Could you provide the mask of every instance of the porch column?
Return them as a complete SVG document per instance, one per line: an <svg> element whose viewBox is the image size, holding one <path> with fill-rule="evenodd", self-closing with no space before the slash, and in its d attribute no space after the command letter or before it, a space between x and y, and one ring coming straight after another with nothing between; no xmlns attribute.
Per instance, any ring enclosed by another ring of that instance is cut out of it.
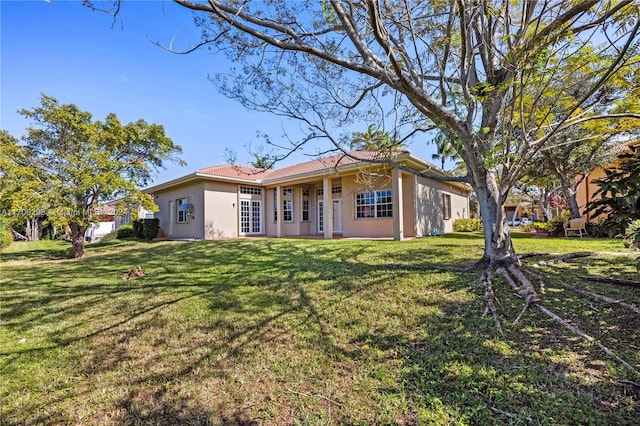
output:
<svg viewBox="0 0 640 426"><path fill-rule="evenodd" d="M393 236L394 240L402 240L404 236L403 225L403 204L402 181L402 173L399 169L395 168L392 171L392 198L393 220Z"/></svg>
<svg viewBox="0 0 640 426"><path fill-rule="evenodd" d="M331 193L331 180L328 176L323 179L323 216L324 238L327 239L331 239L333 234L333 209Z"/></svg>
<svg viewBox="0 0 640 426"><path fill-rule="evenodd" d="M276 228L276 237L282 237L282 233L283 211L281 193L281 187L277 185L276 190L276 195L275 199L277 215Z"/></svg>

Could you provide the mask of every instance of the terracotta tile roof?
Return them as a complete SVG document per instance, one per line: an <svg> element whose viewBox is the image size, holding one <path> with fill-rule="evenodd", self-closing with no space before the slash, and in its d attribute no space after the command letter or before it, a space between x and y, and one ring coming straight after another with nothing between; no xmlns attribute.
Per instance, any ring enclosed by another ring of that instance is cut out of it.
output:
<svg viewBox="0 0 640 426"><path fill-rule="evenodd" d="M256 183L260 182L269 172L262 169L259 169L247 166L232 164L226 164L224 165L216 166L200 169L196 171L197 174L236 179L251 180L256 181Z"/></svg>
<svg viewBox="0 0 640 426"><path fill-rule="evenodd" d="M352 151L346 154L342 153L326 157L320 158L306 162L293 165L274 170L266 176L265 180L273 180L290 177L325 171L329 171L335 167L358 163L363 161L370 160L381 157L380 152L376 151Z"/></svg>
<svg viewBox="0 0 640 426"><path fill-rule="evenodd" d="M380 151L364 151L351 151L346 154L342 153L288 166L270 171L241 165L231 164L209 167L197 170L197 175L206 175L214 177L220 177L236 179L252 180L258 183L274 180L328 171L338 166L344 166L382 157ZM400 151L399 154L404 154L409 153L409 151Z"/></svg>

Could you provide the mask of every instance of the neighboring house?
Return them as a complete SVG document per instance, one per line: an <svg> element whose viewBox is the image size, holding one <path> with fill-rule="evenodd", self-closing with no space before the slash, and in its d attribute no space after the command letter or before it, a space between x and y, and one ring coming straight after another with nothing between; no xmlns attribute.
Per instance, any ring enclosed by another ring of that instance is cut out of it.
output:
<svg viewBox="0 0 640 426"><path fill-rule="evenodd" d="M544 220L544 213L541 207L533 200L529 197L523 196L519 198L509 197L506 201L504 207L507 220L510 223L516 219L526 218L532 221L540 221Z"/></svg>
<svg viewBox="0 0 640 426"><path fill-rule="evenodd" d="M100 205L95 213L98 215L98 222L92 223L87 229L85 233L85 239L90 242L93 242L99 240L116 229L115 224L116 216L114 207L107 205Z"/></svg>
<svg viewBox="0 0 640 426"><path fill-rule="evenodd" d="M586 207L589 202L594 201L601 198L599 194L594 196L595 193L600 187L593 182L606 177L605 170L616 167L617 163L617 159L610 164L604 167L598 167L591 171L579 185L576 191L576 200L581 212L583 218L584 218L589 222L597 221L599 219L586 212ZM616 155L622 154L628 147L638 145L640 144L640 140L636 140L629 142L620 143L613 149L612 153Z"/></svg>
<svg viewBox="0 0 640 426"><path fill-rule="evenodd" d="M452 232L454 219L469 217L469 190L464 184L443 182L419 177L387 165L355 160L341 154L269 171L231 164L201 169L191 174L149 188L144 191L152 194L160 210L154 215L160 221L161 235L171 239L216 239L249 236L301 236L381 238L399 239ZM442 170L406 151L400 151L393 159L398 163L427 173L445 175ZM370 151L358 151L351 154L372 160L377 153Z"/></svg>
<svg viewBox="0 0 640 426"><path fill-rule="evenodd" d="M153 212L147 210L140 206L136 206L126 205L125 211L117 211L115 215L115 229L117 229L123 225L131 224L135 220L149 218L153 218L154 216ZM112 207L117 210L119 210L122 199L116 199L118 200L113 200L106 203L107 205Z"/></svg>

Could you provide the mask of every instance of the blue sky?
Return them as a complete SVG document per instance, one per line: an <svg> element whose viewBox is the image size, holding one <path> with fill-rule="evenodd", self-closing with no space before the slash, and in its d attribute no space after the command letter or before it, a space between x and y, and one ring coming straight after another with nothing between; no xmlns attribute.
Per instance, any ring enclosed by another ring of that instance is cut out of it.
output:
<svg viewBox="0 0 640 426"><path fill-rule="evenodd" d="M225 163L224 150L230 148L238 154L238 163L247 164L251 159L244 146L261 144L256 131L267 133L277 142L285 129L294 136L300 127L297 123L270 114L247 111L238 103L219 94L206 76L226 69L223 57L203 49L187 55L172 54L151 43L155 41L167 45L173 40L179 49L199 42L199 32L193 21L191 12L168 1L126 1L121 12L121 19L114 24L112 17L83 7L80 1L45 0L19 1L0 0L0 127L19 138L29 123L15 111L23 108L30 109L38 105L41 92L58 99L62 103L73 103L83 110L91 112L97 121L113 111L124 124L142 118L149 122L163 125L167 135L183 148L183 159L189 164L184 168L169 163L166 170L160 170L153 183L165 181L190 173L195 169ZM433 145L421 144L409 147L412 151L430 162ZM279 165L308 160L306 156L296 155ZM317 146L304 148L306 153L316 153Z"/></svg>

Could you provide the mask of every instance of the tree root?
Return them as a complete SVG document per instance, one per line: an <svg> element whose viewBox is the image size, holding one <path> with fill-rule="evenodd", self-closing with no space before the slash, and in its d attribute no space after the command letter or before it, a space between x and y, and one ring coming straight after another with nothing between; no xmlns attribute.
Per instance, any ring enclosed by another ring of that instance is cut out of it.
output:
<svg viewBox="0 0 640 426"><path fill-rule="evenodd" d="M640 282L631 280L602 277L584 276L578 276L578 278L585 280L603 283L607 283L620 285L631 286L635 286L640 287Z"/></svg>
<svg viewBox="0 0 640 426"><path fill-rule="evenodd" d="M550 310L540 304L540 298L536 290L531 282L517 265L513 263L495 269L495 273L504 277L517 296L525 299L524 306L512 324L518 324L528 310L534 305L543 313L576 335L599 348L606 354L640 377L640 372L605 345L595 338L587 334ZM497 299L492 286L493 271L489 268L482 274L480 279L485 289L485 300L486 304L483 317L490 312L493 316L497 331L502 337L504 332L500 322L496 303ZM564 286L584 296L592 297L607 303L614 303L639 313L640 309L632 305L603 296L592 294L566 285ZM588 256L592 253L573 253L569 255L560 256L563 260L571 258ZM541 288L544 289L544 276L536 272L531 275L534 275L540 280Z"/></svg>
<svg viewBox="0 0 640 426"><path fill-rule="evenodd" d="M501 324L496 307L494 302L498 300L497 299L493 290L491 279L492 279L492 275L489 271L485 271L481 277L481 281L485 288L485 300L486 304L484 314L483 312L483 317L485 317L489 310L492 314L496 328L499 334L504 337L504 333Z"/></svg>
<svg viewBox="0 0 640 426"><path fill-rule="evenodd" d="M593 256L594 252L574 252L572 253L568 253L547 261L542 261L538 262L533 266L543 266L550 265L563 262L570 259Z"/></svg>
<svg viewBox="0 0 640 426"><path fill-rule="evenodd" d="M620 300L613 299L608 297L578 289L574 287L563 284L562 285L566 288L571 290L583 296L602 301L609 304L615 304L628 309L640 315L640 308Z"/></svg>
<svg viewBox="0 0 640 426"><path fill-rule="evenodd" d="M640 377L640 371L637 370L614 352L596 339L573 326L563 319L548 309L539 304L536 306L548 316L584 340L595 345L602 350L609 356L625 366L637 376Z"/></svg>

